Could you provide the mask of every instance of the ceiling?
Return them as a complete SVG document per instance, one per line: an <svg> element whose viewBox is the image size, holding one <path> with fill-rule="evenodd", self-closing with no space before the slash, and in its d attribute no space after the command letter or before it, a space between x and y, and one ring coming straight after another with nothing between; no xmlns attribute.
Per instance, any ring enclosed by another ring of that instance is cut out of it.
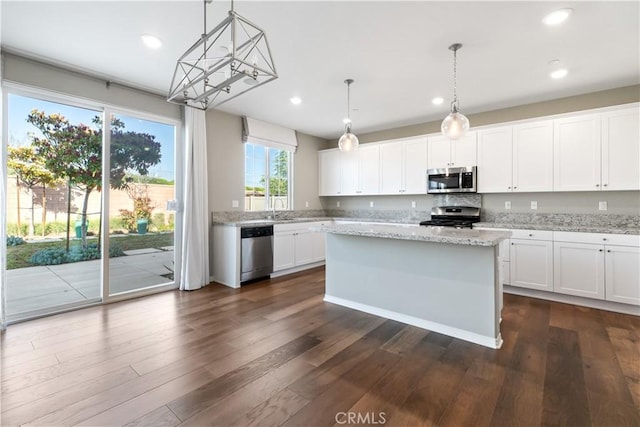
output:
<svg viewBox="0 0 640 427"><path fill-rule="evenodd" d="M319 137L334 138L342 134L346 107L346 78L354 78L351 95L353 129L356 134L441 119L446 115L452 95L452 53L446 48L455 41L464 44L458 55L458 93L461 111L468 114L640 83L640 2L591 1L585 2L534 1L492 2L319 1L236 1L234 10L263 28L269 41L279 78L220 106L221 110L282 125ZM177 58L197 40L202 30L202 1L15 1L1 0L2 48L101 76L108 79L167 95ZM561 26L547 27L540 21L547 12L566 7L574 9L569 19ZM207 10L209 29L225 17L230 2L214 0ZM557 58L570 72L564 79L551 80L549 62ZM147 33L159 36L164 45L154 52L143 45L139 35ZM433 97L444 96L445 102L437 107L430 102ZM297 107L288 100L295 95L303 99Z"/></svg>

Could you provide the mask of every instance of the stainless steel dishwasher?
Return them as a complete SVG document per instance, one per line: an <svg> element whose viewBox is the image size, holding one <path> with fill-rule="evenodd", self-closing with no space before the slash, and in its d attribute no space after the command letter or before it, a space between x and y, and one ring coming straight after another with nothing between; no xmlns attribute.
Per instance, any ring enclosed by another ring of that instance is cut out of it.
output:
<svg viewBox="0 0 640 427"><path fill-rule="evenodd" d="M268 276L273 272L273 225L264 225L260 226L241 227L241 272L240 281L245 282L250 280Z"/></svg>

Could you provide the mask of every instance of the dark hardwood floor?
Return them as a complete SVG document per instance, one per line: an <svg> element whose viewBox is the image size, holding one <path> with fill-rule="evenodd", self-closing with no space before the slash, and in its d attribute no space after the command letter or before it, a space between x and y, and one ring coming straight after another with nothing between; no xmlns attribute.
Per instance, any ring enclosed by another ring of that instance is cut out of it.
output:
<svg viewBox="0 0 640 427"><path fill-rule="evenodd" d="M504 347L494 350L323 302L324 268L317 269L247 286L238 291L215 284L194 292L170 292L13 325L2 335L1 425L79 425L178 426L332 426L359 424L401 426L439 425L460 426L499 426L526 425L609 426L640 425L640 318L505 294L502 328Z"/></svg>

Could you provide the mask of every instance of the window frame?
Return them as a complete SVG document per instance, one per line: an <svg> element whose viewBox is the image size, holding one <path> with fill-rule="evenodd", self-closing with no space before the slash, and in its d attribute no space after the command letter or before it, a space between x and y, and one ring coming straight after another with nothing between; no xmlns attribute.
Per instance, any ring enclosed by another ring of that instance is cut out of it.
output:
<svg viewBox="0 0 640 427"><path fill-rule="evenodd" d="M288 150L275 148L265 145L249 141L244 144L244 177L243 188L246 188L247 184L246 178L247 170L246 164L247 154L247 145L263 147L265 151L265 187L264 194L265 200L264 207L264 211L278 210L271 205L270 185L271 173L270 154L273 150L282 151L287 153L287 209L278 209L283 212L294 210L293 189L293 175L294 153ZM258 210L247 210L247 202L245 196L244 201L244 212L262 212Z"/></svg>

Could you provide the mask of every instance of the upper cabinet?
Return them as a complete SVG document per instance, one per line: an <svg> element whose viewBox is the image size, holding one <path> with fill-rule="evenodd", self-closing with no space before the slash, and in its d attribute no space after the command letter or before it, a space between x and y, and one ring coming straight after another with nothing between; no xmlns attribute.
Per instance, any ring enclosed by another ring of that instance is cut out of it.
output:
<svg viewBox="0 0 640 427"><path fill-rule="evenodd" d="M602 114L601 130L602 134L602 156L601 161L602 167L601 172L602 190L640 190L640 107L636 107L609 112Z"/></svg>
<svg viewBox="0 0 640 427"><path fill-rule="evenodd" d="M370 195L379 193L379 169L380 153L378 144L362 145L356 150L349 152L342 152L337 149L324 150L319 152L319 196L351 195Z"/></svg>
<svg viewBox="0 0 640 427"><path fill-rule="evenodd" d="M319 151L320 178L319 178L320 196L340 195L409 194L426 194L426 169L471 166L478 165L478 193L640 190L640 105L627 106L598 110L587 113L565 114L557 118L535 119L518 123L484 127L457 140L450 140L438 134L362 145L355 152L343 153L336 149Z"/></svg>
<svg viewBox="0 0 640 427"><path fill-rule="evenodd" d="M554 191L594 191L600 189L601 138L600 119L600 114L590 114L554 120Z"/></svg>
<svg viewBox="0 0 640 427"><path fill-rule="evenodd" d="M477 164L477 159L476 132L470 132L462 138L455 140L451 140L441 135L433 136L428 138L428 169L453 167L474 166Z"/></svg>
<svg viewBox="0 0 640 427"><path fill-rule="evenodd" d="M381 183L380 194L426 194L427 147L427 137L418 137L405 140L391 142L380 144L380 179Z"/></svg>
<svg viewBox="0 0 640 427"><path fill-rule="evenodd" d="M636 106L597 114L590 114L554 120L554 191L589 191L636 190L640 189L640 134L639 118L640 109Z"/></svg>
<svg viewBox="0 0 640 427"><path fill-rule="evenodd" d="M551 121L544 121L511 126L485 129L478 131L478 192L485 193L553 191L553 127Z"/></svg>

